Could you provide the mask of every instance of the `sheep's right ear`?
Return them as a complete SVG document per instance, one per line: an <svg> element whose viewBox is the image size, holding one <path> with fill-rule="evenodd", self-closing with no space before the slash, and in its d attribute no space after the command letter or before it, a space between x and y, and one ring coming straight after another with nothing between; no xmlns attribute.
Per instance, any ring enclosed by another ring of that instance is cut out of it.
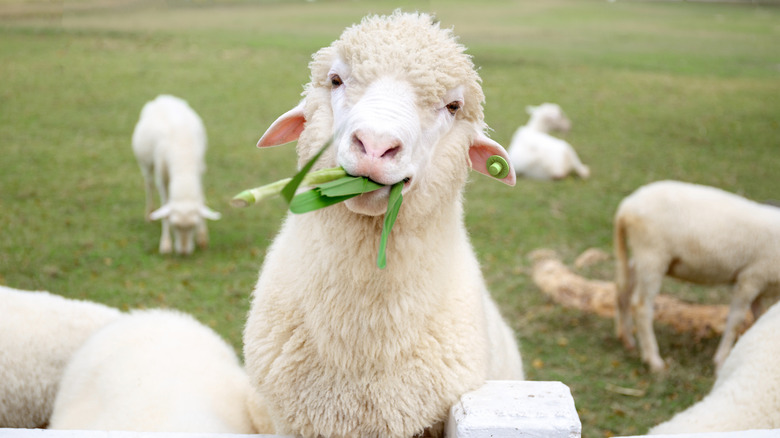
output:
<svg viewBox="0 0 780 438"><path fill-rule="evenodd" d="M297 106L283 114L273 122L257 143L257 147L265 147L281 145L298 139L304 128L305 121L304 110L305 100L302 100Z"/></svg>
<svg viewBox="0 0 780 438"><path fill-rule="evenodd" d="M150 213L149 215L149 219L152 220L159 220L166 217L170 215L171 211L171 209L170 204L165 204L156 210Z"/></svg>
<svg viewBox="0 0 780 438"><path fill-rule="evenodd" d="M527 114L531 115L536 111L538 107L534 106L528 105L525 110L526 110Z"/></svg>

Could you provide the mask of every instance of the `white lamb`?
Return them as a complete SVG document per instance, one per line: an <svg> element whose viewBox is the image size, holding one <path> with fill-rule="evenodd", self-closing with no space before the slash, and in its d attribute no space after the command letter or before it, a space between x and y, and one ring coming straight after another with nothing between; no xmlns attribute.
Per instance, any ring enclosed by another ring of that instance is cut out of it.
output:
<svg viewBox="0 0 780 438"><path fill-rule="evenodd" d="M671 434L737 431L756 429L780 429L780 369L777 362L780 357L780 304L775 304L741 337L725 360L711 391L704 399L676 415L670 420L651 429L649 434Z"/></svg>
<svg viewBox="0 0 780 438"><path fill-rule="evenodd" d="M734 284L734 290L729 313L720 343L714 358L715 365L720 366L734 343L738 326L743 322L745 314L757 298L771 299L780 286L780 208L757 203L716 188L674 181L660 181L643 186L621 202L614 218L614 241L617 264L616 282L618 287L616 319L616 334L629 349L634 347L631 310L635 314L642 359L656 372L666 367L659 353L653 329L653 303L665 275L700 284ZM760 312L759 306L753 306L755 317ZM632 253L630 264L627 256L629 247Z"/></svg>
<svg viewBox="0 0 780 438"><path fill-rule="evenodd" d="M474 66L454 36L425 14L405 14L397 11L388 17L371 16L345 31L337 41L313 55L310 83L306 86L303 103L278 118L258 142L258 146L271 146L298 139L299 165L305 162L336 132L334 143L314 167L343 166L349 174L364 176L388 185L404 181L403 202L389 239L387 269L379 270L375 263L389 190L389 186L312 213L288 216L267 255L256 286L244 336L245 363L252 383L267 402L278 433L331 437L359 436L400 437L441 430L449 408L465 392L477 388L487 379L523 379L522 362L515 339L489 295L463 223L463 191L470 167L487 175L486 161L492 154L508 158L501 146L483 135L483 95ZM500 179L513 186L514 171Z"/></svg>
<svg viewBox="0 0 780 438"><path fill-rule="evenodd" d="M533 179L545 180L565 178L572 170L582 178L588 178L590 174L589 168L583 164L570 144L549 134L553 130L566 132L570 129L571 123L565 115L559 105L552 103L544 103L538 106L529 106L525 109L531 116L527 124L517 129L512 138L508 152L512 163L518 175Z"/></svg>
<svg viewBox="0 0 780 438"><path fill-rule="evenodd" d="M255 432L247 405L251 390L245 373L234 351L213 331L186 314L161 309L133 312L106 326L91 337L75 354L65 370L56 399L50 425L51 429L110 430L157 432L182 432L247 434Z"/></svg>
<svg viewBox="0 0 780 438"><path fill-rule="evenodd" d="M0 428L41 428L48 424L60 379L67 363L73 354L91 334L106 324L118 318L120 311L97 303L69 299L46 292L26 291L0 286Z"/></svg>
<svg viewBox="0 0 780 438"><path fill-rule="evenodd" d="M205 247L209 239L205 219L216 220L220 218L220 214L206 207L201 182L201 178L206 168L204 159L207 145L205 128L201 119L184 100L168 95L161 95L144 105L132 138L132 146L145 180L146 196L146 215L149 220L162 220L162 233L159 248L160 253L170 253L173 248L177 254L189 254L193 252L195 236L199 246ZM161 207L153 211L155 184L160 195ZM172 224L174 239L172 246L169 228Z"/></svg>

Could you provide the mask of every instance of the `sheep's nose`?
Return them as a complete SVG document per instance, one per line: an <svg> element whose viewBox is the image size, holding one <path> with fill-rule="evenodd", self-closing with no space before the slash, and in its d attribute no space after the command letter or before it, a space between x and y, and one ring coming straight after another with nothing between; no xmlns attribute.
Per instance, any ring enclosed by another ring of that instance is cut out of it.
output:
<svg viewBox="0 0 780 438"><path fill-rule="evenodd" d="M397 137L387 134L377 134L370 131L358 130L352 134L352 144L354 149L359 153L367 156L371 158L390 159L394 157L402 148L402 143Z"/></svg>

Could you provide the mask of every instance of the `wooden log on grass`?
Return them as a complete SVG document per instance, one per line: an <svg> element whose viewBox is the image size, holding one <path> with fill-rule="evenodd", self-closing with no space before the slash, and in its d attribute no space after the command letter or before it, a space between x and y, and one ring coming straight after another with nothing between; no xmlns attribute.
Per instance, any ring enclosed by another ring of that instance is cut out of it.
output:
<svg viewBox="0 0 780 438"><path fill-rule="evenodd" d="M588 279L572 272L560 259L554 251L546 249L540 249L532 252L529 256L533 262L533 281L545 294L561 305L606 317L614 318L616 299L616 287L613 282ZM722 334L729 309L729 305L710 305L689 303L668 295L660 294L655 298L654 319L670 326L679 332L692 332L697 339L708 338ZM749 311L739 332L746 330L754 320Z"/></svg>

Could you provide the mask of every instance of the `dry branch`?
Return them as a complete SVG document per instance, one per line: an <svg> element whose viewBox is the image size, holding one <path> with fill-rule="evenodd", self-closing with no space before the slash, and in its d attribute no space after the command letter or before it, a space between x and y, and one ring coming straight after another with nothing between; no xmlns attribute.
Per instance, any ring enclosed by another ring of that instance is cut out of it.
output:
<svg viewBox="0 0 780 438"><path fill-rule="evenodd" d="M554 251L542 249L532 252L530 256L533 261L533 279L536 285L548 296L561 305L606 317L615 317L616 285L612 282L588 279L574 273L562 263ZM667 295L659 294L655 301L654 319L670 326L679 332L692 332L696 338L706 338L722 334L729 307L725 305L706 305L689 303ZM743 331L752 324L753 316L748 312L745 322L739 331Z"/></svg>

